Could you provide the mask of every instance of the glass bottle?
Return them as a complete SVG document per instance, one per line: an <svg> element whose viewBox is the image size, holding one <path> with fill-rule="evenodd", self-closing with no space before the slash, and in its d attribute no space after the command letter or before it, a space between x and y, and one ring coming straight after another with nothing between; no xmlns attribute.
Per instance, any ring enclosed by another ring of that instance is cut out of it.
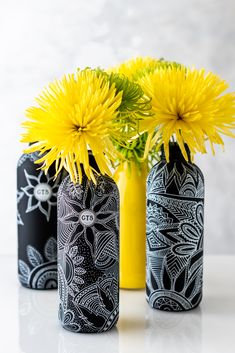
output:
<svg viewBox="0 0 235 353"><path fill-rule="evenodd" d="M101 175L96 176L96 184L89 180L83 171L82 183L74 184L68 175L60 186L58 194L58 283L60 300L59 309L59 319L65 329L76 332L95 333L108 331L117 323L119 311L119 194L115 182L107 176ZM94 158L89 155L90 164L98 171Z"/></svg>
<svg viewBox="0 0 235 353"><path fill-rule="evenodd" d="M18 238L18 275L20 283L26 287L36 289L50 289L57 288L57 193L62 176L60 176L54 180L55 171L53 166L49 171L47 175L34 163L39 157L38 153L33 153L29 154L23 154L18 161L17 170L17 216Z"/></svg>
<svg viewBox="0 0 235 353"><path fill-rule="evenodd" d="M147 278L146 289L147 300L152 308L171 311L182 311L192 309L199 305L202 298L203 250L203 233L204 227L203 223L204 213L204 179L201 170L194 164L190 160L190 154L186 145L189 161L185 160L177 143L170 143L170 159L168 164L166 160L162 149L161 160L151 170L147 179L147 263L146 276Z"/></svg>

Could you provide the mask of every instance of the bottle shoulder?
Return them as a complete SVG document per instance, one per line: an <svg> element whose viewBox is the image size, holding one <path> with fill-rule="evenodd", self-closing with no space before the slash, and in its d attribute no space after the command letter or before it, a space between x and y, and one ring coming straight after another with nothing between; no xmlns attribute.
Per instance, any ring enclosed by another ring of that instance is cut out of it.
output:
<svg viewBox="0 0 235 353"><path fill-rule="evenodd" d="M199 167L199 166L193 163L190 164L193 166L193 167L197 172L199 174L203 181L203 183L205 179L204 178L203 172L202 171Z"/></svg>
<svg viewBox="0 0 235 353"><path fill-rule="evenodd" d="M19 158L17 163L17 167L20 167L26 160L27 162L27 160L32 162L33 164L39 157L39 156L37 152L32 152L34 153L23 153Z"/></svg>
<svg viewBox="0 0 235 353"><path fill-rule="evenodd" d="M169 162L168 164L165 160L161 160L152 167L149 172L147 179L148 179L159 173L164 173L164 172L168 174L171 173L171 174L175 172L177 174L185 174L185 171L189 174L199 175L203 182L204 182L204 176L201 170L196 164L192 163L177 161Z"/></svg>
<svg viewBox="0 0 235 353"><path fill-rule="evenodd" d="M31 160L31 156L28 154L22 154L19 158L17 162L17 167L21 167L27 160Z"/></svg>
<svg viewBox="0 0 235 353"><path fill-rule="evenodd" d="M58 196L61 198L67 198L68 200L71 198L75 200L77 199L80 200L88 198L93 199L91 198L96 198L98 202L99 199L105 199L105 197L115 197L119 198L119 193L117 185L113 179L106 175L97 175L96 180L96 184L91 180L89 180L85 173L83 173L81 182L75 183L72 182L70 176L68 175L64 178L60 185L58 192Z"/></svg>

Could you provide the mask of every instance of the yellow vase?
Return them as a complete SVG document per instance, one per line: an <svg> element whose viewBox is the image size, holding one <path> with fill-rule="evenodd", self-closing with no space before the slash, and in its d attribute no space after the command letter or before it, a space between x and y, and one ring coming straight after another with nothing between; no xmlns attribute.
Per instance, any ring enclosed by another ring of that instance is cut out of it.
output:
<svg viewBox="0 0 235 353"><path fill-rule="evenodd" d="M147 166L145 162L141 165L141 170L134 162L130 162L130 168L128 168L128 163L124 161L117 169L114 175L114 179L119 189L120 197L120 287L122 288L131 289L144 288L145 284L146 238L146 188Z"/></svg>

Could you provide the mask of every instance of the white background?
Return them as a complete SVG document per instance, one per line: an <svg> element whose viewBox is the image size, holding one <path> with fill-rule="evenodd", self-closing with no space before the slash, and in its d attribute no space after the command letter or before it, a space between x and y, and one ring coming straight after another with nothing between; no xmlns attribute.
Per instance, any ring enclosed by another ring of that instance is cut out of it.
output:
<svg viewBox="0 0 235 353"><path fill-rule="evenodd" d="M18 158L24 146L19 143L20 125L24 118L24 110L33 103L33 97L50 81L76 69L76 67L95 66L105 67L137 55L149 55L161 57L214 71L220 75L230 83L231 89L235 90L235 0L166 0L162 1L152 0L84 0L0 0L0 117L1 121L0 140L0 153L1 169L0 174L1 198L0 203L1 239L0 254L16 254L16 184L15 169ZM207 253L228 254L235 254L235 157L235 140L226 139L226 153L219 151L217 156L198 156L196 161L203 171L206 181L205 248Z"/></svg>

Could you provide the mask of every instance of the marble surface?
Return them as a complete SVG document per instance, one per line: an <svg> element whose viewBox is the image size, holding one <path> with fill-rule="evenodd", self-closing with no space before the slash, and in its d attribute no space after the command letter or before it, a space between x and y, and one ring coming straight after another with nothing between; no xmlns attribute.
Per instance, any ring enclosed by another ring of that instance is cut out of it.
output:
<svg viewBox="0 0 235 353"><path fill-rule="evenodd" d="M33 99L48 82L80 67L91 65L105 67L137 55L150 55L169 59L215 71L230 83L231 87L235 91L235 47L234 43L235 33L235 0L166 0L162 1L150 0L23 0L0 0L0 41L1 45L0 66L0 105L1 127L0 149L1 171L0 175L1 195L0 210L3 233L0 250L1 254L16 253L16 235L15 216L16 212L15 191L15 167L23 146L19 143L20 125L24 118L24 110L33 103ZM235 253L234 215L235 203L235 190L234 183L235 163L234 158L235 140L226 139L226 154L219 151L216 158L210 156L199 156L196 161L203 171L206 179L205 249L210 253Z"/></svg>
<svg viewBox="0 0 235 353"><path fill-rule="evenodd" d="M0 256L0 276L1 280L0 303L0 310L1 314L0 327L1 352L8 353L121 353L141 353L145 352L152 353L156 352L161 353L234 353L235 301L235 256L214 256L205 256L204 269L204 294L202 303L197 309L183 313L175 313L163 312L151 309L146 302L144 291L135 291L121 290L120 301L120 317L117 327L107 333L99 334L78 334L69 332L60 327L57 318L57 291L37 291L24 288L18 284L16 273L16 258L12 256Z"/></svg>

